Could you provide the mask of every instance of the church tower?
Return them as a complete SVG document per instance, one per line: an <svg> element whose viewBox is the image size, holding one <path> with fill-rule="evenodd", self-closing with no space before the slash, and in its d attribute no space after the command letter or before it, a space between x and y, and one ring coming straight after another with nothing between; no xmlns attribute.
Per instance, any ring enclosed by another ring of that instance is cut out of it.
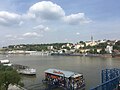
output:
<svg viewBox="0 0 120 90"><path fill-rule="evenodd" d="M91 38L91 42L94 42L93 37L92 35Z"/></svg>

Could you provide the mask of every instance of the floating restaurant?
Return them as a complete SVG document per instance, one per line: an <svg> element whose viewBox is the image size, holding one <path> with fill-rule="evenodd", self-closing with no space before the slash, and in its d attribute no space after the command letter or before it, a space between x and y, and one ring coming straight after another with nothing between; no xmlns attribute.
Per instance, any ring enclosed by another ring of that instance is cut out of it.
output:
<svg viewBox="0 0 120 90"><path fill-rule="evenodd" d="M66 90L74 90L83 89L85 86L85 82L83 76L83 74L81 74L69 71L65 71L57 69L49 69L45 71L45 80L42 81L47 84L51 87L58 88L56 87L64 88Z"/></svg>

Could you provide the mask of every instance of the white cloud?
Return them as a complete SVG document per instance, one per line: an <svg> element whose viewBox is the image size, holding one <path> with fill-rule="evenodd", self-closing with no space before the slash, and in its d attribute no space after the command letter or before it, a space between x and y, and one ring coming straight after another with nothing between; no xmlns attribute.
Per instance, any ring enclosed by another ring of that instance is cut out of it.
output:
<svg viewBox="0 0 120 90"><path fill-rule="evenodd" d="M59 19L64 21L62 22L65 22L69 24L75 24L73 25L77 24L90 23L91 21L90 19L86 17L84 13L82 13L72 14L67 16L66 17L65 12L59 5L52 3L54 2L48 1L41 1L43 2L39 2L30 7L28 13L28 17L30 17L36 19L40 19L40 21L45 20L57 20L55 19L59 20Z"/></svg>
<svg viewBox="0 0 120 90"><path fill-rule="evenodd" d="M23 36L26 37L39 37L40 35L38 33L34 32L26 32L28 33L24 33Z"/></svg>
<svg viewBox="0 0 120 90"><path fill-rule="evenodd" d="M39 25L32 28L34 29L42 31L40 32L49 31L50 30L49 27L45 27L44 25Z"/></svg>
<svg viewBox="0 0 120 90"><path fill-rule="evenodd" d="M34 17L47 20L53 20L63 18L61 17L65 16L65 13L63 9L58 5L50 1L42 1L40 2L39 2L35 4L29 8L28 15Z"/></svg>
<svg viewBox="0 0 120 90"><path fill-rule="evenodd" d="M69 24L73 24L73 25L77 24L90 23L92 21L88 18L86 18L84 13L79 13L77 14L72 14L68 16L66 16L64 17L64 21Z"/></svg>
<svg viewBox="0 0 120 90"><path fill-rule="evenodd" d="M30 20L27 23L32 23L34 19L35 24L36 23L50 20L56 20L56 22L58 22L57 20L63 20L61 21L65 22L69 24L74 24L74 25L78 24L89 23L92 21L90 19L86 17L84 13L82 13L72 14L67 16L65 15L65 11L58 5L50 1L42 1L40 2L39 2L31 6L27 12L28 13L24 13L21 15L18 14L5 11L0 11L0 25L16 25L20 26L24 24L25 23L26 23L26 20ZM46 27L40 25L33 28L40 28L41 31L43 28L43 31L45 31L49 29L50 28Z"/></svg>
<svg viewBox="0 0 120 90"><path fill-rule="evenodd" d="M5 39L6 38L9 40L23 40L24 38L20 35L14 35L8 34L10 35L5 35Z"/></svg>
<svg viewBox="0 0 120 90"><path fill-rule="evenodd" d="M79 31L78 33L77 31L76 35L80 35Z"/></svg>
<svg viewBox="0 0 120 90"><path fill-rule="evenodd" d="M21 17L20 15L13 13L12 13L5 11L0 11L0 24L3 25L16 25L20 23Z"/></svg>
<svg viewBox="0 0 120 90"><path fill-rule="evenodd" d="M22 14L21 16L23 20L32 20L36 19L35 15L30 13L24 13L26 14Z"/></svg>

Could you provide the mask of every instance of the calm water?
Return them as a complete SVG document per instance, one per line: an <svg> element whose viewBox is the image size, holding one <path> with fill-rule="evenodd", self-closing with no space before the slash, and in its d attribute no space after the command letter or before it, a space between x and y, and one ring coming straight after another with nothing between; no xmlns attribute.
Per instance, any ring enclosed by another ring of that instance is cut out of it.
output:
<svg viewBox="0 0 120 90"><path fill-rule="evenodd" d="M80 73L83 73L86 83L86 90L90 90L88 89L90 88L97 85L101 82L100 74L102 69L109 68L120 68L120 58L107 58L91 57L87 57L71 56L37 56L21 55L9 55L8 59L13 63L18 64L26 65L37 69L37 73L36 77L21 76L23 77L24 84L25 82L25 87L30 90L40 90L41 87L43 87L41 80L44 78L44 71L49 68L56 68L64 70L67 70ZM1 59L5 57L1 55L0 57Z"/></svg>

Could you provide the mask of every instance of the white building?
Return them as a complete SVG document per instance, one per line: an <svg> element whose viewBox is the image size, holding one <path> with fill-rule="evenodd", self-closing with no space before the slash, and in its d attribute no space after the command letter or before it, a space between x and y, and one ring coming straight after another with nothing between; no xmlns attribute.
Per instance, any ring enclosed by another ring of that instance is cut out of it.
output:
<svg viewBox="0 0 120 90"><path fill-rule="evenodd" d="M62 48L67 47L71 48L73 45L73 44L68 43L64 45L62 45Z"/></svg>
<svg viewBox="0 0 120 90"><path fill-rule="evenodd" d="M97 42L93 41L87 41L85 42L86 46L94 46L98 44Z"/></svg>
<svg viewBox="0 0 120 90"><path fill-rule="evenodd" d="M104 50L108 53L112 53L113 47L114 46L107 45L106 49Z"/></svg>
<svg viewBox="0 0 120 90"><path fill-rule="evenodd" d="M47 47L49 50L53 50L54 49L53 46L49 46Z"/></svg>
<svg viewBox="0 0 120 90"><path fill-rule="evenodd" d="M84 47L84 44L80 44L82 43L78 44L75 44L74 48L77 49L81 48L79 47Z"/></svg>

